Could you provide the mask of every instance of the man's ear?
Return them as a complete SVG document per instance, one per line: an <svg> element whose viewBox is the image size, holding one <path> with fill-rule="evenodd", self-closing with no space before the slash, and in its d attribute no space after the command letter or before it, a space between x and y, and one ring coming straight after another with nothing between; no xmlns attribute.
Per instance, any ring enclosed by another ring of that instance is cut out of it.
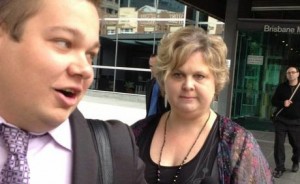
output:
<svg viewBox="0 0 300 184"><path fill-rule="evenodd" d="M5 32L4 27L4 25L2 24L0 24L0 37L2 37Z"/></svg>
<svg viewBox="0 0 300 184"><path fill-rule="evenodd" d="M5 37L8 33L8 32L5 25L4 24L0 22L0 38L1 38Z"/></svg>
<svg viewBox="0 0 300 184"><path fill-rule="evenodd" d="M3 38L4 40L7 34L7 31L2 23L2 25L1 25L0 23L0 44L2 44Z"/></svg>

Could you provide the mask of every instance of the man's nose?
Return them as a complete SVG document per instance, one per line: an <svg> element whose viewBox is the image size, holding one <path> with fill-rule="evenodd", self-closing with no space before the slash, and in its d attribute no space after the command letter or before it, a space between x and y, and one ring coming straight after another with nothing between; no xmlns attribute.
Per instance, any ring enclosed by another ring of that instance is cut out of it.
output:
<svg viewBox="0 0 300 184"><path fill-rule="evenodd" d="M81 56L76 57L74 61L71 64L68 69L69 74L72 75L76 75L81 76L84 80L91 78L93 75L93 70L92 66L87 59L85 55L84 56L80 55Z"/></svg>

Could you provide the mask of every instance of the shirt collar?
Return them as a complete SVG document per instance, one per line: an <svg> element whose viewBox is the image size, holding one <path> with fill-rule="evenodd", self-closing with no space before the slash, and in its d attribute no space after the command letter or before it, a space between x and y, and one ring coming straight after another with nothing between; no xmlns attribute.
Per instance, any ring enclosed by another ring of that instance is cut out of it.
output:
<svg viewBox="0 0 300 184"><path fill-rule="evenodd" d="M52 137L55 142L66 149L67 149L70 151L72 151L72 146L71 129L69 119L67 119L57 127L54 129L48 132L48 134ZM7 122L0 116L0 125L3 124L7 124L5 125L16 127L11 124Z"/></svg>
<svg viewBox="0 0 300 184"><path fill-rule="evenodd" d="M58 144L67 149L71 151L72 151L72 144L71 129L69 119L67 119L60 125L54 129L48 132L51 136Z"/></svg>

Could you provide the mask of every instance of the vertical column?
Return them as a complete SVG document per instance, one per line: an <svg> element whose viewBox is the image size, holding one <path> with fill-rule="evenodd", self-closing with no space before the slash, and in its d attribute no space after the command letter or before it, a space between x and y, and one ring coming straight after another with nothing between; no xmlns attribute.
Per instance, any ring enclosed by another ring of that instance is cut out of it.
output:
<svg viewBox="0 0 300 184"><path fill-rule="evenodd" d="M222 115L229 116L230 118L231 114L232 103L233 87L233 82L235 66L235 52L236 48L237 30L237 21L238 17L239 1L241 0L227 0L225 18L225 24L224 39L226 44L228 48L228 54L227 58L230 63L230 81L228 85L226 85L222 92L220 94L218 98L218 105L217 112Z"/></svg>

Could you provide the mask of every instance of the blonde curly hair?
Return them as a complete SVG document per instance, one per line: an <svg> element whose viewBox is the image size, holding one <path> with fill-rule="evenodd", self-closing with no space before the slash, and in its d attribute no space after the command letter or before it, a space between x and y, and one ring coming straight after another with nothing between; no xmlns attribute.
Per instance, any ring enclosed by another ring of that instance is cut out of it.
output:
<svg viewBox="0 0 300 184"><path fill-rule="evenodd" d="M201 52L203 56L205 62L208 66L210 70L213 74L215 78L216 83L215 94L217 95L223 89L225 85L229 80L229 70L226 59L227 55L227 49L226 45L221 37L216 35L209 35L201 28L191 26L187 26L180 29L163 37L158 48L157 60L156 69L156 78L160 86L161 91L163 96L165 93L164 86L164 82L167 76L171 71L180 67L184 64L193 53L197 52Z"/></svg>

